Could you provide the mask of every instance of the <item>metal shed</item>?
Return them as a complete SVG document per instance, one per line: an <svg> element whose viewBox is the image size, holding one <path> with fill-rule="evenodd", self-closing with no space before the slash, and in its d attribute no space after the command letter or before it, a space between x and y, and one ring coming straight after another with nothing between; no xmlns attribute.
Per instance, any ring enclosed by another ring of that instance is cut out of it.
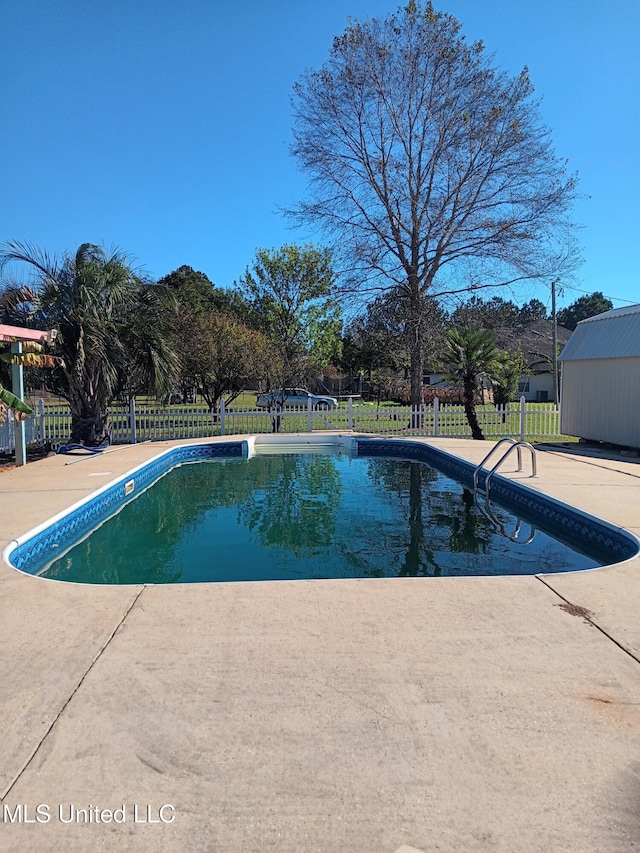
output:
<svg viewBox="0 0 640 853"><path fill-rule="evenodd" d="M640 304L612 310L580 322L559 357L562 366L561 381L561 405L560 428L563 434L636 448L640 447Z"/></svg>

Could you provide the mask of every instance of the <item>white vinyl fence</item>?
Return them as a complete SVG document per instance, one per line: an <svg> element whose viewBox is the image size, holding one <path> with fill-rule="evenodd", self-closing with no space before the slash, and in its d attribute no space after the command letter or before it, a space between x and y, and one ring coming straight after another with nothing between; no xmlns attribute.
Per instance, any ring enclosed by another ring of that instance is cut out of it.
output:
<svg viewBox="0 0 640 853"><path fill-rule="evenodd" d="M9 453L14 451L15 447L15 435L16 423L10 413L5 421L0 424L0 453ZM26 444L31 444L41 442L39 430L40 423L36 416L32 415L25 420L25 432Z"/></svg>
<svg viewBox="0 0 640 853"><path fill-rule="evenodd" d="M215 413L198 406L176 406L166 407L139 405L134 401L127 407L114 405L110 409L111 438L114 443L132 443L151 440L198 438L214 436L274 432L297 433L318 430L352 431L382 435L409 436L471 437L471 432L461 405L440 405L437 399L430 405L412 409L408 407L382 407L378 409L349 399L334 410L314 410L310 407L288 408L277 414L261 409L221 408ZM560 436L558 411L554 404L525 403L524 397L501 410L489 405L477 406L479 424L487 440L510 437L524 440L552 438ZM25 421L27 443L50 442L55 445L69 441L71 429L71 416L66 405L45 404L39 400L38 410ZM0 427L0 452L10 452L15 448L13 420L7 419Z"/></svg>

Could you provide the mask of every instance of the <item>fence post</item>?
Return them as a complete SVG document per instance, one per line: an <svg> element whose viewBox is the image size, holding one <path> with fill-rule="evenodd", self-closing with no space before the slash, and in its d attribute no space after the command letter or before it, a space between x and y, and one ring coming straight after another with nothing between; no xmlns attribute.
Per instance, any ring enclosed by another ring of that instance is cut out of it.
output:
<svg viewBox="0 0 640 853"><path fill-rule="evenodd" d="M353 429L353 398L349 396L348 401L348 429L351 430Z"/></svg>
<svg viewBox="0 0 640 853"><path fill-rule="evenodd" d="M523 394L520 398L520 441L525 441L525 397Z"/></svg>
<svg viewBox="0 0 640 853"><path fill-rule="evenodd" d="M312 414L311 399L309 396L307 399L307 429L308 433L311 433L313 429L312 422Z"/></svg>
<svg viewBox="0 0 640 853"><path fill-rule="evenodd" d="M436 396L434 396L433 405L434 430L433 436L438 437L438 431L439 427L438 423L439 411L439 398Z"/></svg>
<svg viewBox="0 0 640 853"><path fill-rule="evenodd" d="M220 397L220 408L219 412L220 422L220 435L223 436L225 435L225 404L224 397Z"/></svg>
<svg viewBox="0 0 640 853"><path fill-rule="evenodd" d="M40 443L44 443L45 439L45 423L44 404L44 400L41 398L39 398L38 403L39 427L39 437Z"/></svg>
<svg viewBox="0 0 640 853"><path fill-rule="evenodd" d="M132 396L129 401L129 409L130 431L130 444L137 444L136 419L135 397Z"/></svg>

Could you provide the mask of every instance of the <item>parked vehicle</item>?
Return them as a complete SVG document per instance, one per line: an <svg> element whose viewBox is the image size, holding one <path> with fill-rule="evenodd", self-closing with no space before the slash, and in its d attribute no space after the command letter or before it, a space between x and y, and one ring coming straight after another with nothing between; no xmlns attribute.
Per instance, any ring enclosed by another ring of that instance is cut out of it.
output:
<svg viewBox="0 0 640 853"><path fill-rule="evenodd" d="M318 395L313 394L306 389L296 388L286 388L284 389L279 389L258 395L256 403L257 407L262 408L272 408L278 405L285 407L307 407L309 399L314 410L326 410L338 408L338 402L334 397Z"/></svg>

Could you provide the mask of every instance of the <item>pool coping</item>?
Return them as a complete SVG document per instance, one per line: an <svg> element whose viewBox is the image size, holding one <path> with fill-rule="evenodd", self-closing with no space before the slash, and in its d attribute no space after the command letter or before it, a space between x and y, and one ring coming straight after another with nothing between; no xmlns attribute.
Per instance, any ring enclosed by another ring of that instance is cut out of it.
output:
<svg viewBox="0 0 640 853"><path fill-rule="evenodd" d="M38 578L47 567L34 570L42 561L42 555L58 547L60 556L176 466L220 458L252 457L263 446L302 450L311 446L342 446L357 455L415 460L430 464L473 490L476 465L413 437L391 438L340 433L336 434L282 434L266 436L251 435L244 438L228 437L215 442L194 440L182 445L165 448L148 460L135 466L42 523L11 541L2 551L2 560L13 569ZM497 503L518 514L520 518L567 543L583 541L583 551L604 564L584 571L592 571L623 563L640 555L640 539L631 532L598 516L579 510L565 502L533 490L496 473L492 479L491 494ZM478 471L477 485L484 486L489 470L483 468ZM604 563L609 555L615 558Z"/></svg>

